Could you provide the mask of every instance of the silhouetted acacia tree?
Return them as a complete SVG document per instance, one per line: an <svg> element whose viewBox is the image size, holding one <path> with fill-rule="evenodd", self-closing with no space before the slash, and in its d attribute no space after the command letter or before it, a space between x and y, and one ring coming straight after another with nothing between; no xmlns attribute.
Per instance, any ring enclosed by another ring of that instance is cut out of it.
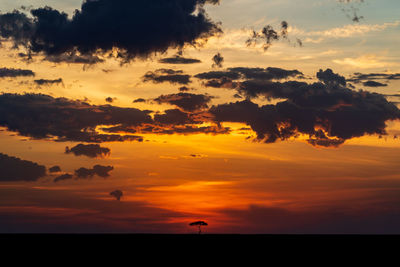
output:
<svg viewBox="0 0 400 267"><path fill-rule="evenodd" d="M201 227L204 226L208 226L208 224L206 222L202 221L195 221L197 222L193 222L188 225L193 226L197 226L199 230L199 234L201 234Z"/></svg>

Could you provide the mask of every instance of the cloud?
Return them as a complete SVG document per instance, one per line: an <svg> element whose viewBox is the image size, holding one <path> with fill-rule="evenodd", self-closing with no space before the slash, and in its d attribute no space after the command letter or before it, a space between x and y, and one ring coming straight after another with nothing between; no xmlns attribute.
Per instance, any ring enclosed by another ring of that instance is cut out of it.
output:
<svg viewBox="0 0 400 267"><path fill-rule="evenodd" d="M212 59L213 63L212 67L215 68L221 68L223 67L224 57L219 53L217 53Z"/></svg>
<svg viewBox="0 0 400 267"><path fill-rule="evenodd" d="M109 148L101 147L100 145L96 144L89 144L87 145L83 144L79 144L74 147L70 148L66 146L65 153L68 154L73 154L76 156L86 156L91 158L104 157L110 155L111 150Z"/></svg>
<svg viewBox="0 0 400 267"><path fill-rule="evenodd" d="M165 125L179 125L192 124L197 122L192 118L191 114L182 111L178 109L170 109L164 111L164 114L155 114L154 117L154 121L157 123Z"/></svg>
<svg viewBox="0 0 400 267"><path fill-rule="evenodd" d="M176 94L162 95L157 98L154 99L154 101L160 104L166 103L172 105L174 105L180 108L184 111L186 111L193 112L193 111L207 108L209 103L213 97L208 95L199 94L183 93L180 93Z"/></svg>
<svg viewBox="0 0 400 267"><path fill-rule="evenodd" d="M273 26L269 25L266 25L260 32L252 31L251 37L246 40L246 43L247 47L253 47L257 45L257 44L261 42L263 50L266 51L272 46L273 42L275 42L281 40L285 40L289 42L289 43L292 42L288 39L288 35L289 31L288 30L289 26L287 22L286 21L282 21L280 27L281 25L280 31L278 31L274 30ZM296 41L297 45L302 46L302 42L301 40L297 38Z"/></svg>
<svg viewBox="0 0 400 267"><path fill-rule="evenodd" d="M135 103L145 103L146 101L146 99L140 98L136 99L132 102Z"/></svg>
<svg viewBox="0 0 400 267"><path fill-rule="evenodd" d="M112 103L116 100L118 99L116 98L108 97L104 100L107 101L105 102Z"/></svg>
<svg viewBox="0 0 400 267"><path fill-rule="evenodd" d="M241 78L248 79L266 79L270 80L277 79L286 79L292 77L303 77L303 73L297 70L287 70L280 68L273 67L263 68L255 68L241 67L238 67L234 68L229 68L228 70L232 72L236 72L240 74Z"/></svg>
<svg viewBox="0 0 400 267"><path fill-rule="evenodd" d="M122 196L123 196L123 192L120 190L117 190L110 192L110 195L114 197L115 197L119 202Z"/></svg>
<svg viewBox="0 0 400 267"><path fill-rule="evenodd" d="M196 154L192 154L188 156L191 158L206 158L209 156L206 155Z"/></svg>
<svg viewBox="0 0 400 267"><path fill-rule="evenodd" d="M63 84L63 79L61 78L52 80L46 79L42 79L34 80L34 83L38 85L39 86L49 86L57 84Z"/></svg>
<svg viewBox="0 0 400 267"><path fill-rule="evenodd" d="M31 70L18 69L8 68L0 68L0 78L11 78L22 77L26 77L35 76L35 73Z"/></svg>
<svg viewBox="0 0 400 267"><path fill-rule="evenodd" d="M229 68L224 71L212 71L198 74L193 77L205 80L210 80L209 83L215 85L212 87L217 87L218 84L222 85L225 83L231 83L232 81L248 79L276 80L285 79L293 77L304 77L303 73L297 70L287 70L280 68L271 67L265 68L233 67L235 68Z"/></svg>
<svg viewBox="0 0 400 267"><path fill-rule="evenodd" d="M43 139L61 142L69 141L91 143L135 141L143 142L143 137L131 133L149 133L170 134L175 131L186 134L193 133L227 133L219 127L210 126L198 127L192 125L199 125L206 121L210 122L204 111L197 113L186 112L179 109L172 109L150 116L151 111L132 108L125 108L109 105L92 105L80 100L72 100L65 98L56 98L41 94L1 94L0 99L0 126L4 126L10 131L16 132L21 135L37 139ZM200 96L202 101L198 102L197 97L179 101L175 104L192 110L188 103L193 103L196 108L206 105L207 100L210 96Z"/></svg>
<svg viewBox="0 0 400 267"><path fill-rule="evenodd" d="M55 178L54 181L56 183L62 181L69 180L73 178L73 175L69 174L65 174L61 175Z"/></svg>
<svg viewBox="0 0 400 267"><path fill-rule="evenodd" d="M53 139L59 141L71 141L95 143L101 142L124 141L141 141L144 139L140 136L100 134L95 128L100 125L112 125L125 124L134 126L144 123L152 123L152 118L148 115L150 111L143 111L133 108L122 108L109 105L98 106L89 104L83 101L75 100L71 100L64 98L54 98L50 96L41 94L2 94L0 97L0 125L6 127L11 131L17 132L21 135L39 139Z"/></svg>
<svg viewBox="0 0 400 267"><path fill-rule="evenodd" d="M360 22L361 19L364 19L364 16L362 16L358 15L359 9L360 4L364 3L364 0L336 0L342 5L341 9L349 19L350 19L354 22Z"/></svg>
<svg viewBox="0 0 400 267"><path fill-rule="evenodd" d="M317 31L305 33L305 35L310 36L319 36L329 38L341 38L352 37L358 35L363 35L370 32L374 32L386 30L388 28L393 27L397 27L400 25L400 21L396 21L391 23L375 24L368 24L356 25L352 24L341 27L329 29L324 31Z"/></svg>
<svg viewBox="0 0 400 267"><path fill-rule="evenodd" d="M109 166L96 165L91 169L90 169L82 167L76 170L75 171L75 175L74 175L67 173L64 174L59 176L54 179L54 182L57 183L62 181L71 180L75 177L75 180L92 178L94 176L98 176L104 178L106 178L110 176L109 172L110 172L115 169L113 168L115 167Z"/></svg>
<svg viewBox="0 0 400 267"><path fill-rule="evenodd" d="M0 125L22 135L40 139L49 139L59 141L71 141L91 143L100 142L134 140L143 141L143 137L132 134L227 134L231 132L230 128L224 127L223 123L242 123L250 126L256 135L256 140L267 143L303 136L312 146L335 147L352 138L368 135L386 135L386 121L399 120L400 112L396 105L388 101L385 95L361 90L356 91L347 83L345 78L329 69L319 71L316 75L321 81L312 83L304 82L304 76L299 70L288 70L277 68L257 68L238 67L225 70L198 74L196 77L210 81L216 80L222 84L224 88L234 91L245 100L208 107L213 96L205 94L180 93L163 95L153 100L160 104L165 103L177 106L177 108L154 113L150 111L131 108L122 108L110 105L91 105L83 101L55 98L46 95L28 94L23 95L7 94L0 95ZM274 104L261 105L254 103L259 99L274 100ZM367 77L387 77L380 74L371 74ZM175 73L174 69L165 73Z"/></svg>
<svg viewBox="0 0 400 267"><path fill-rule="evenodd" d="M179 88L179 91L182 92L187 92L191 90L195 90L194 89L189 88L185 86L183 86Z"/></svg>
<svg viewBox="0 0 400 267"><path fill-rule="evenodd" d="M209 112L214 115L214 119L217 123L228 122L236 122L248 124L256 133L258 140L268 143L284 140L304 134L309 136L309 143L313 145L326 146L331 145L336 146L348 139L369 134L375 134L382 135L386 134L386 121L400 119L400 112L394 104L387 101L384 95L362 91L356 91L349 89L344 86L342 77L329 71L320 71L319 73L331 74L322 77L325 83L315 83L309 84L304 82L292 81L281 83L268 80L246 80L231 88L247 96L248 100L214 106L210 108ZM278 99L285 99L274 105L268 105L260 106L254 103L249 99L263 97ZM340 82L331 82L339 79Z"/></svg>
<svg viewBox="0 0 400 267"><path fill-rule="evenodd" d="M181 126L177 125L179 126L163 127L154 127L147 129L148 133L161 134L171 135L174 134L188 135L197 134L208 134L212 135L229 134L231 131L229 127L211 126L199 126L185 125Z"/></svg>
<svg viewBox="0 0 400 267"><path fill-rule="evenodd" d="M395 28L400 25L400 21L396 21L392 22L388 22L381 24L350 24L321 31L307 31L294 27L290 28L291 33L299 35L303 37L305 43L320 43L329 39L350 38L356 37L363 36L369 33L378 32L384 31L389 28Z"/></svg>
<svg viewBox="0 0 400 267"><path fill-rule="evenodd" d="M90 178L96 175L100 177L101 177L105 178L110 176L109 172L113 170L115 168L111 166L109 166L95 165L92 169L82 168L75 170L75 174L78 180L79 179L85 179Z"/></svg>
<svg viewBox="0 0 400 267"><path fill-rule="evenodd" d="M369 87L385 87L389 85L386 84L374 81L367 81L363 83L364 86Z"/></svg>
<svg viewBox="0 0 400 267"><path fill-rule="evenodd" d="M143 77L143 82L148 82L150 81L154 83L159 83L168 82L174 84L185 84L185 85L190 83L190 75L183 74L183 71L179 70L176 71L171 69L159 69L155 71L154 72L150 71L146 73Z"/></svg>
<svg viewBox="0 0 400 267"><path fill-rule="evenodd" d="M33 182L38 180L46 175L46 167L30 161L23 160L19 158L13 157L0 153L0 182L17 182L24 181Z"/></svg>
<svg viewBox="0 0 400 267"><path fill-rule="evenodd" d="M213 71L202 73L200 73L194 76L195 78L208 80L215 79L220 79L225 78L233 80L240 79L241 76L240 73L233 71L228 70L226 71Z"/></svg>
<svg viewBox="0 0 400 267"><path fill-rule="evenodd" d="M388 83L394 80L400 80L400 74L398 73L370 73L366 74L357 72L359 73L354 73L354 75L348 79L347 80L347 81L355 83L362 83L364 86L369 87L384 87L388 86ZM377 82L380 81L383 80L387 83Z"/></svg>
<svg viewBox="0 0 400 267"><path fill-rule="evenodd" d="M42 53L48 56L58 56L70 53L77 53L81 56L94 56L99 53L112 55L126 62L136 58L145 58L155 53L162 53L171 48L181 48L187 45L195 46L202 41L222 32L220 27L209 19L203 8L204 4L218 4L219 0L172 0L168 1L158 0L153 1L143 0L132 1L122 0L98 0L96 1L84 1L80 10L76 10L72 18L68 18L67 14L49 7L39 8L30 10L31 17L18 11L0 15L0 36L12 40L16 46L22 45L33 53Z"/></svg>
<svg viewBox="0 0 400 267"><path fill-rule="evenodd" d="M357 83L362 81L379 80L384 80L388 81L395 80L400 80L400 73L370 73L366 74L360 73L354 73L354 75L347 81L355 82Z"/></svg>
<svg viewBox="0 0 400 267"><path fill-rule="evenodd" d="M59 54L53 55L46 55L44 59L50 62L56 63L59 64L59 63L76 64L93 65L95 64L104 62L104 60L95 55L77 55L77 51L71 51L73 52L68 52L63 54L57 55Z"/></svg>
<svg viewBox="0 0 400 267"><path fill-rule="evenodd" d="M393 65L393 63L384 61L383 59L379 58L375 55L371 54L372 55L364 55L356 58L352 58L348 57L343 59L336 59L332 61L335 63L341 65L346 65L362 69L375 68L382 68L387 67Z"/></svg>
<svg viewBox="0 0 400 267"><path fill-rule="evenodd" d="M201 63L201 60L191 58L187 58L179 56L174 56L176 57L164 58L159 60L160 63L169 64L192 64Z"/></svg>
<svg viewBox="0 0 400 267"><path fill-rule="evenodd" d="M342 76L335 73L330 69L326 69L324 72L321 68L317 75L316 75L318 79L326 84L335 85L335 84L345 86L346 84L346 79Z"/></svg>
<svg viewBox="0 0 400 267"><path fill-rule="evenodd" d="M169 117L161 117L164 119L158 119L159 125L149 125L141 127L137 127L134 129L124 126L114 127L101 130L108 132L126 132L124 133L137 132L143 134L173 135L174 134L182 135L203 134L219 135L220 134L229 134L231 131L229 127L222 127L218 125L212 126L204 126L194 125L191 123L197 123L189 118L182 114L183 118L173 118L172 115L165 115ZM184 124L188 121L189 125Z"/></svg>
<svg viewBox="0 0 400 267"><path fill-rule="evenodd" d="M342 139L330 139L326 137L320 137L318 138L311 138L307 140L309 144L310 144L316 147L338 147L344 143L346 141Z"/></svg>
<svg viewBox="0 0 400 267"><path fill-rule="evenodd" d="M292 25L288 27L288 33L292 36L297 36L300 38L293 38L293 40L289 40L289 45L291 44L301 46L300 44L296 44L301 37L301 43L321 43L330 39L349 38L364 36L369 33L380 32L391 28L395 28L400 25L400 21L396 19L396 21L379 24L351 24L319 31L307 31ZM217 50L225 49L248 51L249 47L242 45L249 39L249 35L253 33L253 30L241 28L243 29L226 29L221 37L212 37L206 45L207 48ZM262 41L261 44L256 46L257 49L262 48Z"/></svg>
<svg viewBox="0 0 400 267"><path fill-rule="evenodd" d="M60 166L54 166L50 168L49 167L49 172L52 173L56 173L61 172L61 170Z"/></svg>

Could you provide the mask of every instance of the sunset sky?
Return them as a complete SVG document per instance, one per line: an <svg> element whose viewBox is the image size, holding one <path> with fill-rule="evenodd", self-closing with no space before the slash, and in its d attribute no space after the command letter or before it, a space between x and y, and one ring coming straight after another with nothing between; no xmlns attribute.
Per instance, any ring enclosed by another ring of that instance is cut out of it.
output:
<svg viewBox="0 0 400 267"><path fill-rule="evenodd" d="M206 221L203 233L281 234L400 234L400 50L400 2L396 0L85 0L0 0L0 233L197 233L197 228L188 225L194 221Z"/></svg>

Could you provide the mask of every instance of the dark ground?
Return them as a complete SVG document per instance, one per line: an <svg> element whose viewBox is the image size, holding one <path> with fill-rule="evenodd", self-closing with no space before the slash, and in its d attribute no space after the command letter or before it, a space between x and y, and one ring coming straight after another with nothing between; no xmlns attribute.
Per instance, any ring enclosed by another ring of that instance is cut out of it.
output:
<svg viewBox="0 0 400 267"><path fill-rule="evenodd" d="M181 263L187 266L198 265L213 265L230 266L229 262L233 262L235 266L256 266L260 265L273 266L307 266L311 265L322 266L361 266L361 260L371 265L371 261L380 263L372 266L392 266L384 264L385 261L397 261L400 236L390 235L249 235L213 235L209 234L199 235L111 234L98 234L83 235L66 234L62 235L50 234L43 235L39 234L8 234L0 235L0 256L15 255L13 261L21 259L36 260L49 260L49 256L57 258L53 264L64 266L83 266L82 259L92 266L97 261L104 265L152 266L161 261L162 264ZM350 259L357 264L349 264ZM279 264L270 264L278 260Z"/></svg>

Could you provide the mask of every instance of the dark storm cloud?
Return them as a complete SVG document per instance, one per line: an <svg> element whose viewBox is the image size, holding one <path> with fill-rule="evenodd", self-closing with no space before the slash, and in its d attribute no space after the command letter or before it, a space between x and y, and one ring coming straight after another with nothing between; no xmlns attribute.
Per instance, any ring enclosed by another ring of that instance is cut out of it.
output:
<svg viewBox="0 0 400 267"><path fill-rule="evenodd" d="M210 109L210 113L214 115L215 122L241 122L251 126L252 130L256 132L258 140L269 143L279 140L283 140L303 134L309 135L309 144L321 146L336 146L351 138L370 134L385 135L386 121L400 119L400 112L396 106L386 100L384 95L362 91L355 91L345 87L340 76L330 75L325 79L325 83L315 83L311 84L295 81L291 81L283 83L266 80L248 80L240 83L235 89L250 98L244 101L214 106ZM260 106L248 100L260 96L279 99L286 99L274 105L268 105Z"/></svg>
<svg viewBox="0 0 400 267"><path fill-rule="evenodd" d="M169 64L190 64L201 63L201 60L191 58L187 58L179 56L174 56L176 57L164 58L159 60L160 63Z"/></svg>
<svg viewBox="0 0 400 267"><path fill-rule="evenodd" d="M101 147L100 145L96 144L89 144L87 145L83 144L79 144L74 147L70 148L66 146L65 153L68 154L73 154L76 156L86 156L91 158L104 157L110 155L111 150L109 148Z"/></svg>
<svg viewBox="0 0 400 267"><path fill-rule="evenodd" d="M63 84L63 79L61 78L52 80L47 79L43 79L33 80L35 81L33 82L39 86L48 86L58 84Z"/></svg>
<svg viewBox="0 0 400 267"><path fill-rule="evenodd" d="M115 167L109 166L96 165L91 169L83 168L83 167L77 170L75 170L75 174L78 180L79 179L84 179L91 178L96 175L100 177L106 178L110 176L109 172L111 172L114 168Z"/></svg>
<svg viewBox="0 0 400 267"><path fill-rule="evenodd" d="M149 111L143 111L133 108L122 108L109 105L95 106L79 100L71 100L64 98L54 98L50 96L41 94L2 94L0 97L0 125L6 127L11 131L17 132L21 135L39 139L45 139L52 138L58 141L96 142L117 141L126 141L133 140L142 141L144 138L137 136L126 136L102 134L96 131L96 127L100 125L112 125L125 124L133 126L152 122L152 118L148 115Z"/></svg>
<svg viewBox="0 0 400 267"><path fill-rule="evenodd" d="M27 45L26 43L32 36L34 29L34 21L26 16L27 15L18 11L11 12L13 13L0 14L0 35L2 38L11 39L14 41L14 46Z"/></svg>
<svg viewBox="0 0 400 267"><path fill-rule="evenodd" d="M162 95L155 99L153 100L156 102L160 104L166 103L172 105L174 105L180 108L185 111L193 112L193 111L207 108L209 103L213 97L208 95L199 94L183 93L180 93L176 94Z"/></svg>
<svg viewBox="0 0 400 267"><path fill-rule="evenodd" d="M13 182L26 181L31 182L36 181L45 176L46 176L46 167L33 162L20 159L16 157L11 157L7 155L0 153L0 182Z"/></svg>
<svg viewBox="0 0 400 267"><path fill-rule="evenodd" d="M146 73L143 77L143 82L148 82L150 81L154 83L159 83L168 82L174 84L188 84L192 81L190 81L191 76L189 75L183 74L183 71L179 70L176 71L171 69L159 69L155 71L154 72L150 71Z"/></svg>
<svg viewBox="0 0 400 267"><path fill-rule="evenodd" d="M126 62L136 58L145 58L157 52L163 53L170 48L181 48L188 44L196 46L199 40L204 40L221 32L219 26L210 20L202 7L206 4L219 4L218 0L119 0L83 1L81 10L76 10L72 18L68 18L66 13L47 7L30 10L31 16L17 11L0 15L0 36L12 40L16 46L23 45L32 53L43 53L49 56L58 56L71 53L77 53L82 56L92 56L98 53L110 53L117 49L115 56Z"/></svg>
<svg viewBox="0 0 400 267"><path fill-rule="evenodd" d="M0 78L11 78L22 77L26 77L35 76L35 73L31 70L18 69L8 68L0 68Z"/></svg>
<svg viewBox="0 0 400 267"><path fill-rule="evenodd" d="M49 167L49 172L52 173L56 173L61 172L61 170L60 166L54 166L50 168Z"/></svg>

